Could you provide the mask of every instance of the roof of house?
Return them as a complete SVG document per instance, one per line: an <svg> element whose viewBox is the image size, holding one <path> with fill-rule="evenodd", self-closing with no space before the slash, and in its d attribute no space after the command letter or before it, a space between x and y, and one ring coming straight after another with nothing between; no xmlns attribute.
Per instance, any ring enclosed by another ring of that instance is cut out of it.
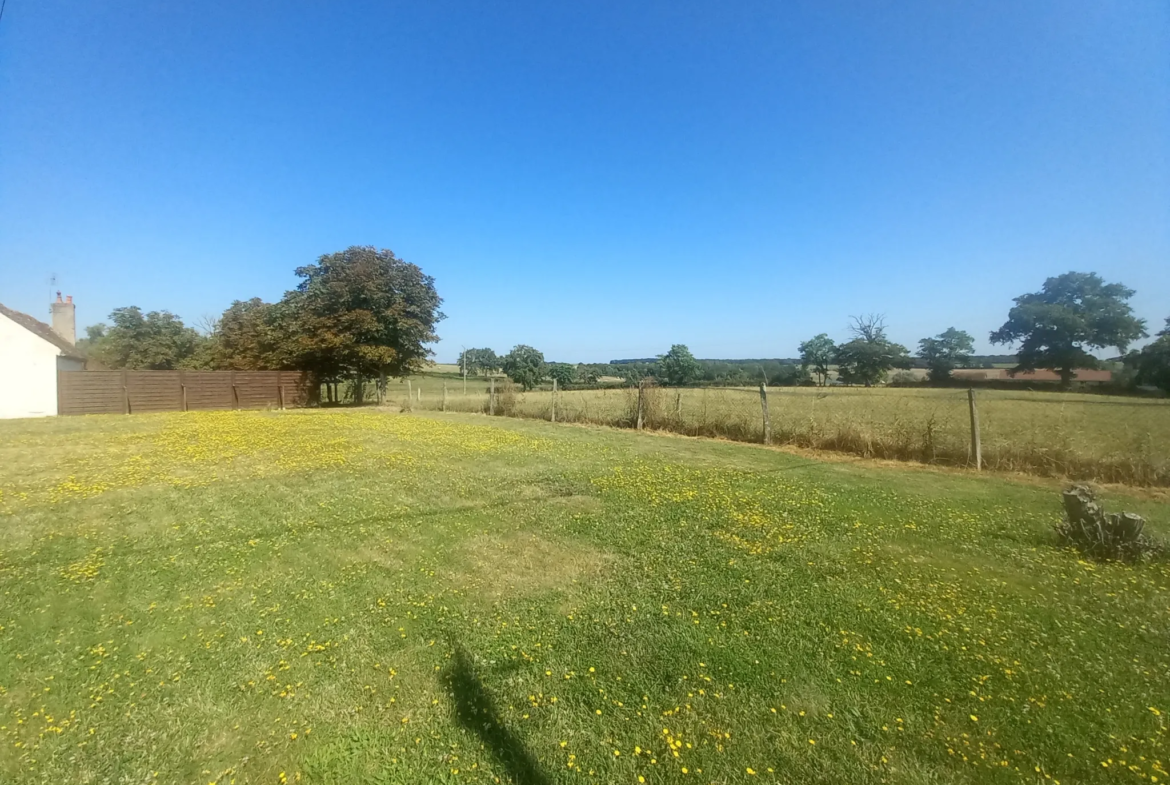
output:
<svg viewBox="0 0 1170 785"><path fill-rule="evenodd" d="M7 317L44 340L59 348L64 356L84 360L84 356L71 344L59 335L48 325L27 314L9 308L0 303L0 313Z"/></svg>

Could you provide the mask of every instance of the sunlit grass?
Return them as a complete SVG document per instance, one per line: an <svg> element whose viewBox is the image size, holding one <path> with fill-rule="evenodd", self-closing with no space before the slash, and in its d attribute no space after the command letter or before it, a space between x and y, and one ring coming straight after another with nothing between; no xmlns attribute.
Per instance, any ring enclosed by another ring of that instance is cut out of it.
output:
<svg viewBox="0 0 1170 785"><path fill-rule="evenodd" d="M222 412L0 422L0 782L640 782L1164 782L1170 705L1170 566L1093 564L1053 547L1049 528L1060 512L1056 489L1019 486L995 479L817 463L749 446L455 415L432 417L336 410L327 412ZM1108 502L1144 513L1164 537L1170 508L1157 502L1112 497Z"/></svg>
<svg viewBox="0 0 1170 785"><path fill-rule="evenodd" d="M1170 485L1170 401L1129 397L1047 392L980 390L978 396L984 467L995 470L1143 485ZM772 388L768 396L773 442L871 457L962 466L971 463L969 411L966 390L887 388ZM763 419L757 389L652 389L648 426L690 435L714 436L759 443L763 437ZM615 425L631 425L635 395L630 389L562 391L557 398L557 420ZM512 414L533 419L551 419L552 393L537 391L519 394ZM487 411L487 392L472 388L465 397L452 387L447 409L454 411ZM414 408L439 409L441 398L427 395Z"/></svg>

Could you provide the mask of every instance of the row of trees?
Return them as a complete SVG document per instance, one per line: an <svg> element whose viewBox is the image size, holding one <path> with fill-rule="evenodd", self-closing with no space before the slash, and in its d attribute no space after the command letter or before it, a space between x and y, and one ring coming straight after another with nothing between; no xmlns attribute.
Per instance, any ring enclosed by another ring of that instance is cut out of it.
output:
<svg viewBox="0 0 1170 785"><path fill-rule="evenodd" d="M432 278L387 250L355 246L294 270L301 282L274 304L256 298L235 302L200 332L165 310L145 313L138 307L118 308L110 315L110 324L92 325L79 345L91 358L108 368L155 369L196 368L243 370L298 369L312 372L322 382L409 374L421 370L430 356L437 323L444 318ZM504 373L527 390L550 378L562 385L596 382L602 376L616 375L631 380L650 376L667 385L706 383L741 384L764 380L771 384L807 384L810 372L819 384L827 383L832 365L843 383L869 386L883 381L890 370L908 367L913 361L907 348L888 339L882 316L854 318L849 341L839 344L823 333L800 344L800 366L771 361L729 362L696 360L686 346L679 343L655 359L617 364L579 365L546 362L540 350L520 344L502 358L490 349L466 349L458 360L466 374ZM1016 372L1048 368L1058 373L1067 386L1077 369L1101 366L1093 352L1116 346L1140 384L1151 384L1170 391L1170 318L1157 339L1139 352L1125 353L1130 344L1146 336L1145 321L1135 317L1128 302L1135 292L1121 284L1107 283L1094 273L1068 273L1045 280L1040 291L1017 297L1004 325L990 334L991 343L1019 345ZM931 380L942 381L971 361L974 341L969 333L952 327L936 336L919 341L917 357L929 370Z"/></svg>
<svg viewBox="0 0 1170 785"><path fill-rule="evenodd" d="M95 362L112 369L162 369L193 368L235 370L299 369L309 371L321 382L408 374L421 370L432 353L428 345L438 340L434 327L444 318L432 276L425 275L419 267L399 259L390 250L356 246L337 253L321 256L317 262L294 270L301 283L274 304L256 298L235 302L201 334L167 311L142 312L138 307L119 308L110 314L111 324L92 325L79 345Z"/></svg>
<svg viewBox="0 0 1170 785"><path fill-rule="evenodd" d="M1077 369L1098 369L1102 363L1091 351L1115 347L1123 356L1131 343L1147 336L1144 320L1135 317L1128 302L1135 292L1121 284L1108 284L1095 273L1069 273L1047 279L1039 291L1017 297L1006 322L989 336L993 344L1019 345L1014 373L1046 368L1059 374L1065 387L1074 380ZM821 385L827 382L831 365L837 365L839 379L845 383L871 385L882 381L891 369L910 367L909 349L886 338L884 322L879 315L853 319L851 340L839 346L824 333L800 344L801 363L812 371ZM917 355L927 366L931 381L941 382L950 378L952 370L970 363L975 342L970 334L952 327L934 337L920 340ZM1156 385L1170 391L1164 377L1170 374L1170 343L1164 330L1153 344L1125 356L1126 363L1137 369L1137 383Z"/></svg>
<svg viewBox="0 0 1170 785"><path fill-rule="evenodd" d="M864 317L854 317L850 330L853 337L846 343L838 345L826 334L822 333L800 344L799 349L803 367L811 371L818 385L827 385L832 365L837 366L838 378L842 383L869 386L882 382L890 370L897 368L909 368L912 362L909 351L905 346L891 341L886 337L884 318L875 314ZM920 340L917 355L926 365L930 380L940 383L950 378L953 370L966 365L972 360L975 339L968 333L951 327L937 336Z"/></svg>

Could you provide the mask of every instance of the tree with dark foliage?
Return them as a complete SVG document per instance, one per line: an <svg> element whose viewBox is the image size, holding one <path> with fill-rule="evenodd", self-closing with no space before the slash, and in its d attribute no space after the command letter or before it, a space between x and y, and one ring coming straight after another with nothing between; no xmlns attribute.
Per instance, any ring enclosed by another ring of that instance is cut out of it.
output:
<svg viewBox="0 0 1170 785"><path fill-rule="evenodd" d="M1146 336L1145 321L1134 317L1128 302L1135 292L1119 283L1107 283L1095 273L1070 272L1046 279L1040 292L1025 294L1017 297L1004 325L990 334L991 342L997 344L1019 343L1018 364L1012 373L1043 368L1059 373L1063 386L1068 387L1074 378L1076 368L1098 369L1100 361L1087 350L1115 347L1123 354L1130 343Z"/></svg>

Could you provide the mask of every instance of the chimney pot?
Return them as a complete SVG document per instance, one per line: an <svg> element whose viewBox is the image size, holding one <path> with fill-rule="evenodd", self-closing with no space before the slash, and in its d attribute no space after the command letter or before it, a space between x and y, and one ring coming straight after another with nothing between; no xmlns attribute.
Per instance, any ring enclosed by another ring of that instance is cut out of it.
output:
<svg viewBox="0 0 1170 785"><path fill-rule="evenodd" d="M70 295L67 301L63 300L59 291L55 302L50 305L51 319L51 329L71 345L75 345L76 341L75 314L75 306Z"/></svg>
<svg viewBox="0 0 1170 785"><path fill-rule="evenodd" d="M70 305L73 301L72 295L67 295L66 298L66 303L70 303Z"/></svg>

